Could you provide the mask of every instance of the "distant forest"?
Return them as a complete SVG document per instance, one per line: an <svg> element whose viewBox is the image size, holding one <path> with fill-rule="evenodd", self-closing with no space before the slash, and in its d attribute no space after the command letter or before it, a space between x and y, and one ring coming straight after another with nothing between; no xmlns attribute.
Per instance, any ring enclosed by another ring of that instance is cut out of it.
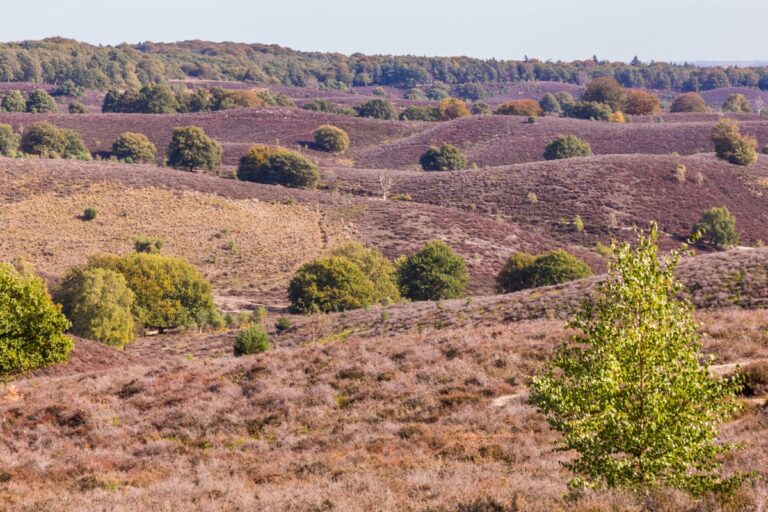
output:
<svg viewBox="0 0 768 512"><path fill-rule="evenodd" d="M148 83L191 78L248 82L256 84L319 87L343 90L351 86L372 85L410 87L440 82L448 84L536 81L552 81L583 84L595 77L612 76L625 86L684 91L693 91L735 86L768 88L768 67L698 67L692 64L642 63L636 58L630 63L601 61L595 58L583 61L557 62L528 59L523 61L467 58L463 57L372 56L357 54L349 56L335 53L301 52L274 45L190 41L175 43L144 43L133 45L97 46L61 38L0 44L0 81L63 84L70 82L79 87L105 89L112 87L132 89Z"/></svg>

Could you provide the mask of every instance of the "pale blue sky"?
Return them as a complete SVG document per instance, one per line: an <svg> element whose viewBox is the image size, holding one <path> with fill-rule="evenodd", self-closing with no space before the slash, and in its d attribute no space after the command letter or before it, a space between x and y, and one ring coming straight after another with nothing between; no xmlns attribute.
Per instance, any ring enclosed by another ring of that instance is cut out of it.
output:
<svg viewBox="0 0 768 512"><path fill-rule="evenodd" d="M542 59L568 60L597 57L628 61L636 54L643 60L737 60L768 59L765 33L768 16L768 0L444 0L183 0L17 0L4 2L0 10L0 39L4 41L30 39L59 35L94 43L113 44L121 42L203 40L274 43L302 50L425 55L458 55L519 59L525 55Z"/></svg>

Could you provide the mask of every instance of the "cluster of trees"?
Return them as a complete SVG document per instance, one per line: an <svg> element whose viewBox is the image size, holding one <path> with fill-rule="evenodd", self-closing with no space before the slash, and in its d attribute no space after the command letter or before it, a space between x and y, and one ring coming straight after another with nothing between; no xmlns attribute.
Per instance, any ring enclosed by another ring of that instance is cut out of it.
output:
<svg viewBox="0 0 768 512"><path fill-rule="evenodd" d="M693 65L655 62L643 63L637 58L628 63L592 59L569 62L526 59L521 61L454 57L380 56L357 54L349 56L334 53L302 52L274 45L190 41L175 43L143 43L135 45L97 46L61 38L0 44L0 81L59 83L71 82L78 87L105 89L110 87L137 89L146 84L186 78L238 81L311 87L322 87L345 90L351 86L384 85L407 87L438 83L449 84L443 90L449 91L453 85L455 95L474 100L483 93L482 84L488 82L553 81L583 84L594 78L608 76L629 87L694 91L733 86L761 87L768 90L768 67L718 67L704 68ZM440 89L431 88L426 94L437 95Z"/></svg>
<svg viewBox="0 0 768 512"><path fill-rule="evenodd" d="M5 93L0 101L0 112L16 112L39 113L53 113L57 112L57 106L53 97L44 90L39 89L33 91L25 98L23 94L17 90L12 90Z"/></svg>
<svg viewBox="0 0 768 512"><path fill-rule="evenodd" d="M57 158L91 160L91 155L79 133L74 130L59 128L48 122L38 122L27 126L19 137L9 125L0 124L0 155L11 157L30 155L45 158Z"/></svg>
<svg viewBox="0 0 768 512"><path fill-rule="evenodd" d="M293 101L282 93L276 95L268 90L230 90L219 87L214 87L209 90L204 88L188 89L184 87L175 89L164 83L146 85L140 89L130 89L123 91L115 89L110 89L105 96L102 106L102 112L109 113L140 113L161 114L212 111L265 106L282 106L295 107Z"/></svg>

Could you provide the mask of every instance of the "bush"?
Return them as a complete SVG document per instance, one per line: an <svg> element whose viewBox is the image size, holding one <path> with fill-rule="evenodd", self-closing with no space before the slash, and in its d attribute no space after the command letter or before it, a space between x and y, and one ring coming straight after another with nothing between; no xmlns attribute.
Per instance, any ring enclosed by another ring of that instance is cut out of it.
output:
<svg viewBox="0 0 768 512"><path fill-rule="evenodd" d="M521 100L514 100L503 103L496 109L495 113L499 115L536 116L541 115L542 110L538 102L530 99L523 99Z"/></svg>
<svg viewBox="0 0 768 512"><path fill-rule="evenodd" d="M450 97L450 92L446 86L442 85L438 85L427 89L426 93L425 93L428 99L436 101L440 101L446 98Z"/></svg>
<svg viewBox="0 0 768 512"><path fill-rule="evenodd" d="M472 105L471 114L474 115L486 115L491 113L491 108L486 102L482 101L478 101Z"/></svg>
<svg viewBox="0 0 768 512"><path fill-rule="evenodd" d="M82 216L83 220L88 221L95 219L97 215L97 210L93 208L86 208Z"/></svg>
<svg viewBox="0 0 768 512"><path fill-rule="evenodd" d="M440 120L437 107L431 106L409 106L402 111L399 117L400 121L424 121L431 122Z"/></svg>
<svg viewBox="0 0 768 512"><path fill-rule="evenodd" d="M135 295L132 311L134 321L143 328L148 329L156 328L162 331L169 328L208 325L218 317L213 301L210 283L189 263L179 258L155 254L134 253L123 257L109 256L94 257L89 260L86 269L102 268L115 271L123 275L128 286Z"/></svg>
<svg viewBox="0 0 768 512"><path fill-rule="evenodd" d="M477 101L483 99L486 93L485 89L481 83L472 82L458 85L454 87L454 92L459 98L470 101Z"/></svg>
<svg viewBox="0 0 768 512"><path fill-rule="evenodd" d="M614 77L599 77L592 80L587 86L585 91L581 97L581 101L586 102L594 102L608 105L614 111L618 111L622 110L625 93L624 89Z"/></svg>
<svg viewBox="0 0 768 512"><path fill-rule="evenodd" d="M174 168L190 171L197 169L205 169L214 172L220 163L223 151L219 143L208 136L202 128L194 126L174 128L172 138L168 148L168 164Z"/></svg>
<svg viewBox="0 0 768 512"><path fill-rule="evenodd" d="M20 143L20 139L19 135L15 133L10 125L4 124L0 124L0 156L15 157Z"/></svg>
<svg viewBox="0 0 768 512"><path fill-rule="evenodd" d="M628 92L624 109L627 114L634 115L651 115L657 113L660 109L660 103L658 98L655 94L642 90L633 89Z"/></svg>
<svg viewBox="0 0 768 512"><path fill-rule="evenodd" d="M751 113L751 107L749 102L747 98L742 94L735 93L728 96L722 107L723 112L742 113Z"/></svg>
<svg viewBox="0 0 768 512"><path fill-rule="evenodd" d="M341 153L347 150L350 144L350 140L347 132L340 128L330 125L322 125L313 132L314 140L317 147L323 151L334 153Z"/></svg>
<svg viewBox="0 0 768 512"><path fill-rule="evenodd" d="M282 316L277 318L275 324L275 328L279 334L291 328L291 323L290 319L284 316Z"/></svg>
<svg viewBox="0 0 768 512"><path fill-rule="evenodd" d="M157 254L161 253L164 243L161 239L149 237L144 235L139 235L134 242L134 250L138 253Z"/></svg>
<svg viewBox="0 0 768 512"><path fill-rule="evenodd" d="M497 276L496 279L498 290L503 293L509 293L532 287L530 285L530 268L536 259L536 256L527 253L517 252L510 255L504 266Z"/></svg>
<svg viewBox="0 0 768 512"><path fill-rule="evenodd" d="M0 379L5 379L13 375L67 360L73 348L73 341L63 334L70 325L58 306L54 304L42 279L27 270L19 270L8 264L0 263L0 341Z"/></svg>
<svg viewBox="0 0 768 512"><path fill-rule="evenodd" d="M373 303L382 304L390 304L400 301L401 297L397 284L396 271L394 266L380 251L365 247L357 242L349 242L331 251L329 255L346 258L359 267L371 283L373 289L372 298Z"/></svg>
<svg viewBox="0 0 768 512"><path fill-rule="evenodd" d="M555 97L560 105L563 112L567 112L568 109L576 104L574 97L570 93L563 91L554 94Z"/></svg>
<svg viewBox="0 0 768 512"><path fill-rule="evenodd" d="M437 110L439 119L445 121L467 116L470 114L465 102L457 98L445 98L438 103Z"/></svg>
<svg viewBox="0 0 768 512"><path fill-rule="evenodd" d="M331 256L313 261L302 266L298 271L289 284L288 294L292 311L302 313L328 312L362 308L373 304L374 292L373 285L361 268L345 257Z"/></svg>
<svg viewBox="0 0 768 512"><path fill-rule="evenodd" d="M271 349L271 345L269 340L269 336L262 326L257 324L251 324L238 332L236 336L233 349L234 355L238 357L252 354L265 352Z"/></svg>
<svg viewBox="0 0 768 512"><path fill-rule="evenodd" d="M156 158L156 147L143 133L125 132L118 137L112 145L112 155L121 161L128 163L142 163L153 162Z"/></svg>
<svg viewBox="0 0 768 512"><path fill-rule="evenodd" d="M546 114L559 116L562 112L562 108L557 98L551 93L547 93L539 100L539 105L542 111Z"/></svg>
<svg viewBox="0 0 768 512"><path fill-rule="evenodd" d="M26 109L26 100L20 91L16 90L12 90L3 96L2 102L0 102L0 110L7 112L24 112Z"/></svg>
<svg viewBox="0 0 768 512"><path fill-rule="evenodd" d="M465 169L467 165L467 161L463 154L455 146L445 143L438 147L432 147L423 154L420 158L420 164L425 171L449 171Z"/></svg>
<svg viewBox="0 0 768 512"><path fill-rule="evenodd" d="M743 384L742 393L747 396L759 396L768 394L768 362L764 361L759 361L746 364L740 373L743 378Z"/></svg>
<svg viewBox="0 0 768 512"><path fill-rule="evenodd" d="M45 158L69 158L85 160L90 160L91 156L80 135L73 130L61 129L47 122L38 122L31 125L25 130L21 140L20 148L24 153L39 156Z"/></svg>
<svg viewBox="0 0 768 512"><path fill-rule="evenodd" d="M577 157L587 157L593 154L589 143L573 135L561 135L552 140L545 148L544 157L547 160L563 159Z"/></svg>
<svg viewBox="0 0 768 512"><path fill-rule="evenodd" d="M703 112L707 112L708 109L705 101L702 96L697 93L691 92L677 96L671 105L670 112L674 113Z"/></svg>
<svg viewBox="0 0 768 512"><path fill-rule="evenodd" d="M74 270L63 280L56 298L62 304L65 316L71 321L71 332L82 337L99 341L108 345L122 348L134 338L134 324L131 311L135 295L128 287L124 276L112 270L95 268L84 270Z"/></svg>
<svg viewBox="0 0 768 512"><path fill-rule="evenodd" d="M422 101L428 99L425 93L420 89L416 88L412 88L407 91L404 95L404 99L411 100L418 100Z"/></svg>
<svg viewBox="0 0 768 512"><path fill-rule="evenodd" d="M463 258L455 254L449 246L441 241L430 241L420 250L402 261L397 270L398 283L402 295L408 299L417 301L459 298L465 296L469 277L466 263Z"/></svg>
<svg viewBox="0 0 768 512"><path fill-rule="evenodd" d="M365 117L386 120L397 120L397 114L393 106L389 101L382 99L373 99L354 107L357 113L361 117Z"/></svg>
<svg viewBox="0 0 768 512"><path fill-rule="evenodd" d="M286 107L295 108L296 106L295 102L284 93L273 94L271 90L264 90L257 93L257 97L262 101L263 105L281 107Z"/></svg>
<svg viewBox="0 0 768 512"><path fill-rule="evenodd" d="M693 227L692 232L701 234L700 241L713 247L718 250L724 250L730 246L734 246L738 244L739 238L735 228L736 219L725 206L712 208L706 211L697 223Z"/></svg>
<svg viewBox="0 0 768 512"><path fill-rule="evenodd" d="M593 102L578 102L566 110L567 117L589 120L610 121L613 119L613 111L609 105L603 103Z"/></svg>
<svg viewBox="0 0 768 512"><path fill-rule="evenodd" d="M548 286L588 277L592 275L591 269L584 262L562 250L555 250L540 256L536 258L535 262L530 266L530 283L531 287L537 287Z"/></svg>
<svg viewBox="0 0 768 512"><path fill-rule="evenodd" d="M74 101L69 104L68 109L69 114L83 114L87 113L87 108L80 101Z"/></svg>
<svg viewBox="0 0 768 512"><path fill-rule="evenodd" d="M321 112L325 112L332 113L336 111L336 107L329 100L321 99L315 99L305 104L301 107L307 110Z"/></svg>
<svg viewBox="0 0 768 512"><path fill-rule="evenodd" d="M737 123L731 119L725 118L717 122L713 128L711 134L711 139L714 145L716 155L720 158L726 160L730 163L745 166L749 165L757 160L757 142L755 138L744 136L741 135L739 127Z"/></svg>
<svg viewBox="0 0 768 512"><path fill-rule="evenodd" d="M57 107L54 99L45 90L34 90L29 96L26 102L26 111L30 113L53 113L57 112Z"/></svg>
<svg viewBox="0 0 768 512"><path fill-rule="evenodd" d="M262 145L255 145L241 158L237 173L237 179L266 184L273 184L294 188L315 188L320 179L319 171L313 163L298 153L281 148L272 148Z"/></svg>

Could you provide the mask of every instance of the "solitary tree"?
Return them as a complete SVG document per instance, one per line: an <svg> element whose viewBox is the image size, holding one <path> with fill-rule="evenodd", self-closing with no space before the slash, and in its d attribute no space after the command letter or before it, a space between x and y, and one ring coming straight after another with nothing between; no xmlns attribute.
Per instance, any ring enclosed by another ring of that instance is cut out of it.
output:
<svg viewBox="0 0 768 512"><path fill-rule="evenodd" d="M347 258L340 256L331 256L307 263L298 270L289 285L288 294L293 311L303 313L341 311L366 307L373 303L374 290L371 282L360 267Z"/></svg>
<svg viewBox="0 0 768 512"><path fill-rule="evenodd" d="M420 159L420 164L425 171L450 171L464 169L467 165L466 159L459 149L449 143L445 143L438 147L432 147L423 154Z"/></svg>
<svg viewBox="0 0 768 512"><path fill-rule="evenodd" d="M591 147L588 142L573 135L561 135L552 140L546 147L543 155L546 160L550 160L592 156L592 152Z"/></svg>
<svg viewBox="0 0 768 512"><path fill-rule="evenodd" d="M403 260L398 268L398 282L401 292L406 298L417 301L459 298L464 296L469 279L466 263L462 257L454 253L450 246L441 241L429 241L422 249Z"/></svg>
<svg viewBox="0 0 768 512"><path fill-rule="evenodd" d="M751 107L748 99L742 94L735 93L728 96L722 107L723 111L727 112L738 113L751 113Z"/></svg>
<svg viewBox="0 0 768 512"><path fill-rule="evenodd" d="M654 94L643 90L635 89L631 89L627 94L624 111L628 114L635 115L649 115L657 113L660 108L660 103L658 97Z"/></svg>
<svg viewBox="0 0 768 512"><path fill-rule="evenodd" d="M37 113L56 112L57 110L55 100L45 90L35 90L29 96L26 103L26 111L30 113Z"/></svg>
<svg viewBox="0 0 768 512"><path fill-rule="evenodd" d="M342 153L347 150L350 144L350 140L346 131L336 126L326 124L319 127L312 133L317 147L323 151L334 153Z"/></svg>
<svg viewBox="0 0 768 512"><path fill-rule="evenodd" d="M562 108L558 100L553 93L547 93L542 96L539 102L539 104L543 112L547 114L558 116L562 113Z"/></svg>
<svg viewBox="0 0 768 512"><path fill-rule="evenodd" d="M636 249L625 243L612 245L613 257L608 279L600 285L594 302L587 301L568 327L581 332L569 343L564 343L557 351L554 358L532 382L531 402L547 417L551 427L562 434L559 450L576 452L576 458L565 465L578 476L570 482L575 487L604 485L643 491L659 486L670 486L698 494L710 491L728 491L740 482L739 475L728 478L720 477L718 458L734 447L718 442L718 424L730 418L738 409L735 393L739 384L712 375L700 351L699 337L691 303L679 298L684 288L673 275L680 256L678 252L658 260L657 227L652 224L649 236L640 235Z"/></svg>
<svg viewBox="0 0 768 512"><path fill-rule="evenodd" d="M437 107L439 119L444 121L466 116L470 114L465 102L457 98L447 98L440 101Z"/></svg>
<svg viewBox="0 0 768 512"><path fill-rule="evenodd" d="M682 94L675 98L669 110L674 113L695 112L707 112L707 106L705 101L702 96L694 92Z"/></svg>
<svg viewBox="0 0 768 512"><path fill-rule="evenodd" d="M726 206L708 209L693 228L692 231L700 235L700 241L710 245L718 250L723 250L727 248L738 244L739 238L735 228L736 220Z"/></svg>
<svg viewBox="0 0 768 512"><path fill-rule="evenodd" d="M223 151L219 143L208 136L202 128L194 126L174 128L171 142L168 148L168 163L171 167L191 171L195 169L205 169L214 172L219 165Z"/></svg>
<svg viewBox="0 0 768 512"><path fill-rule="evenodd" d="M613 111L622 111L625 94L624 90L617 80L612 77L598 77L593 80L587 85L586 89L581 98L582 101L603 103L609 105Z"/></svg>
<svg viewBox="0 0 768 512"><path fill-rule="evenodd" d="M125 132L118 137L114 142L112 146L112 155L121 161L129 163L145 163L154 161L156 157L156 147L143 133Z"/></svg>
<svg viewBox="0 0 768 512"><path fill-rule="evenodd" d="M728 118L724 118L717 122L711 131L711 139L714 145L716 155L720 158L726 160L730 163L738 165L747 166L757 160L757 140L753 137L745 136L740 133L740 128L736 122Z"/></svg>

